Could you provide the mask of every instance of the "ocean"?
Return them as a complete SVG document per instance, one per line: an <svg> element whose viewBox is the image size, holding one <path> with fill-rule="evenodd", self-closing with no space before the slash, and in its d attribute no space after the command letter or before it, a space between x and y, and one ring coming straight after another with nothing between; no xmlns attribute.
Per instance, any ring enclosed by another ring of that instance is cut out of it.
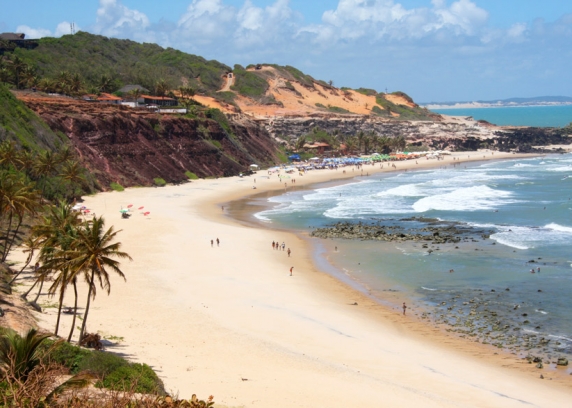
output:
<svg viewBox="0 0 572 408"><path fill-rule="evenodd" d="M360 177L351 183L317 185L313 190L291 191L283 195L260 199L268 206L254 215L262 222L306 234L319 227L328 226L340 221L389 224L407 229L442 223L454 223L472 231L458 243L438 244L415 242L391 242L309 238L315 249L317 265L385 304L398 308L400 300L406 300L411 309L419 318L444 327L460 336L497 346L519 355L535 354L551 360L560 355L572 355L572 254L570 250L572 234L572 154L503 161L493 161L425 170Z"/></svg>
<svg viewBox="0 0 572 408"><path fill-rule="evenodd" d="M545 127L564 127L572 122L572 105L561 105L559 106L538 106L516 107L475 108L467 109L430 109L434 112L446 115L467 117L470 116L477 120L485 120L491 123L501 126L522 126Z"/></svg>

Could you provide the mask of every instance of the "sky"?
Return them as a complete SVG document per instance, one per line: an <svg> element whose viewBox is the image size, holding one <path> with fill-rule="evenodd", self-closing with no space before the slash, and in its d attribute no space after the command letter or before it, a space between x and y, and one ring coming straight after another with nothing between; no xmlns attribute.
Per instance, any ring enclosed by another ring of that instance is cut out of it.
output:
<svg viewBox="0 0 572 408"><path fill-rule="evenodd" d="M268 63L294 66L317 79L332 80L335 86L406 92L418 102L493 100L515 97L572 96L572 1L566 0L171 0L22 0L16 1L0 0L0 32L24 32L28 38L69 35L72 21L76 29L115 38L125 38L140 42L151 42L223 62L229 66Z"/></svg>

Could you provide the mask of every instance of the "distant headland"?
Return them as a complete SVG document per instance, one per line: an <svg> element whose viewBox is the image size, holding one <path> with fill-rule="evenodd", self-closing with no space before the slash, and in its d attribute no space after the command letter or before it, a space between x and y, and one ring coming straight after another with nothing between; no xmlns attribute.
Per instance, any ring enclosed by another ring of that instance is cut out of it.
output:
<svg viewBox="0 0 572 408"><path fill-rule="evenodd" d="M511 98L502 100L476 101L439 102L435 102L421 103L420 105L428 109L452 109L483 108L506 107L544 106L572 105L572 97L562 96L539 96L541 97L519 98Z"/></svg>

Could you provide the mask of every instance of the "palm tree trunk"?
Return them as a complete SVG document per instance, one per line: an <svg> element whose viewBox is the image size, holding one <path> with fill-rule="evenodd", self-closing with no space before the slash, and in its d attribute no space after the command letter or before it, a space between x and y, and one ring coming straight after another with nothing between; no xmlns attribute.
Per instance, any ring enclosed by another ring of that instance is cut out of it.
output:
<svg viewBox="0 0 572 408"><path fill-rule="evenodd" d="M86 307L83 319L82 326L80 331L80 335L78 344L80 343L84 335L87 320L90 304L92 290L94 283L95 268L94 270L93 268L92 272L89 285L89 289L88 294Z"/></svg>
<svg viewBox="0 0 572 408"><path fill-rule="evenodd" d="M1 261L5 262L7 255L8 244L8 240L13 220L13 216L10 212L8 226L6 231L6 235L4 241L4 249L3 249Z"/></svg>
<svg viewBox="0 0 572 408"><path fill-rule="evenodd" d="M40 278L38 278L34 283L28 290L27 292L22 295L21 294L21 298L26 299L29 294L34 288L37 284L39 282Z"/></svg>
<svg viewBox="0 0 572 408"><path fill-rule="evenodd" d="M14 282L18 277L30 263L32 259L33 255L33 253L30 253L25 264L21 269L13 278L9 283L10 285L14 283Z"/></svg>
<svg viewBox="0 0 572 408"><path fill-rule="evenodd" d="M23 219L19 217L18 225L16 227L13 234L11 239L6 244L4 259L8 256L18 233L22 223ZM7 234L8 236L8 231Z"/></svg>
<svg viewBox="0 0 572 408"><path fill-rule="evenodd" d="M40 297L44 282L44 277L41 278L40 286L39 290L36 296L36 297L33 302L36 304L39 298Z"/></svg>
<svg viewBox="0 0 572 408"><path fill-rule="evenodd" d="M59 335L58 334L59 326L61 315L61 310L63 305L63 301L65 292L65 284L63 281L60 295L58 308L58 312L55 330L55 336Z"/></svg>
<svg viewBox="0 0 572 408"><path fill-rule="evenodd" d="M67 342L70 343L72 338L75 326L76 317L77 313L77 307L78 295L76 281L74 278L73 282L74 294L74 313L72 321L71 329L68 337Z"/></svg>

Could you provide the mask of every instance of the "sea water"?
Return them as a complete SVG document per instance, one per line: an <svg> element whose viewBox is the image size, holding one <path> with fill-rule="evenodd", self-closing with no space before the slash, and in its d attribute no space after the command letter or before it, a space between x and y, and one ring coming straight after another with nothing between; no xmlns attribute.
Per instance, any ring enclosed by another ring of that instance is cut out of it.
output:
<svg viewBox="0 0 572 408"><path fill-rule="evenodd" d="M532 347L535 351L571 353L572 349L572 154L515 160L483 162L479 164L446 165L435 169L357 177L353 183L315 186L313 190L290 191L286 194L269 198L270 207L254 215L259 219L276 227L308 232L339 221L366 222L381 222L406 225L412 216L459 222L467 226L491 231L488 238L477 236L458 244L426 245L420 242L390 242L310 238L319 250L320 262L331 264L361 290L384 303L390 293L399 293L409 301L412 308L431 321L448 324L465 335L510 348L507 344L520 343L519 352Z"/></svg>
<svg viewBox="0 0 572 408"><path fill-rule="evenodd" d="M472 117L477 120L485 120L491 123L501 126L522 126L545 127L562 127L566 126L572 122L572 105L559 105L557 106L536 106L514 107L477 108L455 109L430 109L434 112L452 116Z"/></svg>

